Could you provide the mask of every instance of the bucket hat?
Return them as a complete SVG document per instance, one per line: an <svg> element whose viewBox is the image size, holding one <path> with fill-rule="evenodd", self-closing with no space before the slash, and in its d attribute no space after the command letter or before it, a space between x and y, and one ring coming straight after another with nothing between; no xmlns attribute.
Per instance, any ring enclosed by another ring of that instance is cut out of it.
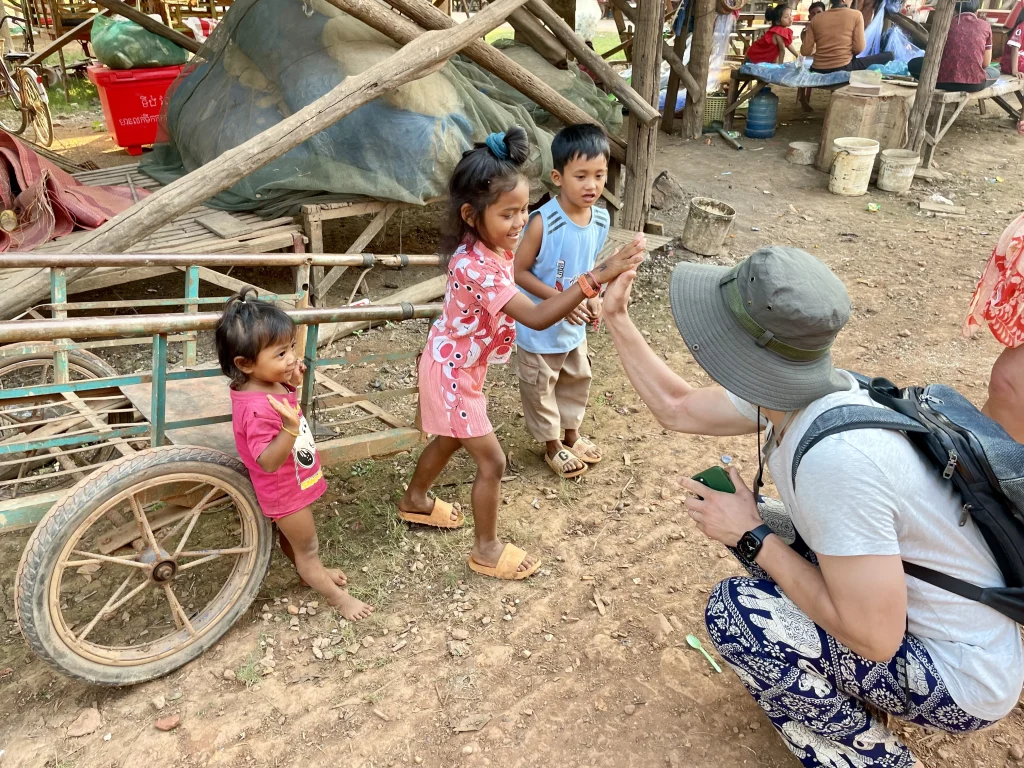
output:
<svg viewBox="0 0 1024 768"><path fill-rule="evenodd" d="M820 260L800 249L772 245L759 250L732 268L683 262L676 266L671 276L670 301L675 323L696 362L719 384L737 396L759 407L782 411L795 411L830 393L847 389L850 382L832 366L831 343L850 317L851 305L845 286Z"/></svg>

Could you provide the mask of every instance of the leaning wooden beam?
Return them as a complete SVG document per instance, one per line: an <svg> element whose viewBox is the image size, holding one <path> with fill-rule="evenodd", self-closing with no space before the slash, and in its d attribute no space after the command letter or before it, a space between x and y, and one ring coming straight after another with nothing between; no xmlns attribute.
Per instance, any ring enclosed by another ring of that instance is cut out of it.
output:
<svg viewBox="0 0 1024 768"><path fill-rule="evenodd" d="M661 57L666 62L681 81L688 93L699 91L698 85L689 71L678 56L662 40ZM636 10L624 0L612 0L613 5L628 19L636 25Z"/></svg>
<svg viewBox="0 0 1024 768"><path fill-rule="evenodd" d="M583 41L567 23L543 0L528 0L526 8L548 27L558 40L585 66L602 81L621 102L629 107L631 113L646 125L658 120L661 114L648 103L601 57L585 45Z"/></svg>
<svg viewBox="0 0 1024 768"><path fill-rule="evenodd" d="M908 120L907 148L920 153L927 137L927 123L931 110L936 81L948 32L950 27L954 11L954 0L939 0L935 9L930 16L930 38L918 82L918 86ZM930 155L924 159L930 160Z"/></svg>
<svg viewBox="0 0 1024 768"><path fill-rule="evenodd" d="M90 28L97 17L110 14L110 9L105 9L90 17L59 37L44 49L35 53L23 62L20 66L31 67L42 61L63 48L69 43L79 38L86 30Z"/></svg>
<svg viewBox="0 0 1024 768"><path fill-rule="evenodd" d="M350 76L322 97L258 135L221 155L209 163L163 187L77 243L73 253L120 253L165 224L244 178L371 101L440 67L450 56L503 23L509 12L525 4L525 0L497 0L471 19L449 32L425 33L383 61L358 74Z"/></svg>
<svg viewBox="0 0 1024 768"><path fill-rule="evenodd" d="M597 123L594 117L556 91L541 79L516 63L485 41L477 40L467 46L462 53L544 108L564 124ZM404 19L389 14L382 17L387 25L384 29L375 25L381 20L374 7L380 5L374 0L330 1L401 44L411 33L422 34L417 25L434 30L450 29L455 23L425 0L386 0L389 4L417 22L411 25ZM626 159L625 143L619 136L610 137L612 155L621 162Z"/></svg>
<svg viewBox="0 0 1024 768"><path fill-rule="evenodd" d="M346 250L346 254L361 254L366 247L383 228L386 223L401 205L396 203L389 203L380 211L351 245ZM321 280L316 282L316 293L318 298L324 298L329 290L346 271L348 266L343 265L332 268Z"/></svg>
<svg viewBox="0 0 1024 768"><path fill-rule="evenodd" d="M418 305L436 299L444 294L447 282L447 274L442 274L403 289L370 304L370 306L384 305L389 306L408 304ZM318 346L325 346L358 330L363 330L385 322L387 318L325 324L320 325L318 336Z"/></svg>
<svg viewBox="0 0 1024 768"><path fill-rule="evenodd" d="M716 0L694 0L694 30L691 40L691 51L688 69L695 82L695 88L687 90L687 98L682 117L682 133L685 138L700 138L703 128L703 116L713 43Z"/></svg>
<svg viewBox="0 0 1024 768"><path fill-rule="evenodd" d="M138 24L149 31L172 42L190 52L195 53L201 48L200 44L195 40L187 37L125 3L120 0L94 0L97 4Z"/></svg>
<svg viewBox="0 0 1024 768"><path fill-rule="evenodd" d="M509 15L508 22L515 30L517 40L521 40L543 56L551 65L564 67L566 59L566 48L534 16L522 8Z"/></svg>
<svg viewBox="0 0 1024 768"><path fill-rule="evenodd" d="M886 20L898 27L908 36L913 44L922 49L927 50L929 39L929 32L927 28L917 22L902 14L885 11Z"/></svg>
<svg viewBox="0 0 1024 768"><path fill-rule="evenodd" d="M626 167L629 175L623 199L623 208L621 212L621 227L634 231L643 231L650 207L658 131L657 124L643 125L631 115L628 124L628 150ZM663 20L661 4L648 0L640 4L633 42L633 85L641 96L656 104L659 92Z"/></svg>

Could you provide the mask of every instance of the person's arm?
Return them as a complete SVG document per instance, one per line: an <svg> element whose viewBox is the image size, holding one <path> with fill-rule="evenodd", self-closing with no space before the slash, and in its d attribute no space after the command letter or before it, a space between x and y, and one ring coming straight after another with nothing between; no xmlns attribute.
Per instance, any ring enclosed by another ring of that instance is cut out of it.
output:
<svg viewBox="0 0 1024 768"><path fill-rule="evenodd" d="M817 556L820 567L815 566L791 548L778 535L769 535L755 561L779 586L789 599L815 623L855 653L872 661L885 662L891 659L903 642L906 626L907 595L905 578L900 555ZM688 477L681 480L684 488L704 499L688 498L685 505L702 533L733 548L744 534L762 524L754 496L734 467L729 473L737 492L731 494L714 491ZM836 505L843 503L843 496L833 499ZM842 514L837 505L835 513Z"/></svg>
<svg viewBox="0 0 1024 768"><path fill-rule="evenodd" d="M536 304L521 293L515 293L500 310L531 330L542 330L567 317L587 298L580 284L584 279L597 290L625 271L635 269L643 260L645 241L641 234L631 243L618 249L606 260L591 271L598 283L595 287L589 273L581 275L575 284L563 292L556 292L555 296Z"/></svg>
<svg viewBox="0 0 1024 768"><path fill-rule="evenodd" d="M257 458L257 462L264 471L274 473L283 466L290 456L300 427L300 411L297 406L294 410L287 402L283 402L268 394L267 398L273 408L282 417L282 426L279 432L264 449Z"/></svg>
<svg viewBox="0 0 1024 768"><path fill-rule="evenodd" d="M513 267L516 284L533 295L543 300L557 296L560 292L554 287L547 284L541 280L531 271L541 248L544 225L543 217L535 214L528 224L515 255ZM583 309L578 307L565 318L570 324L583 325L592 320Z"/></svg>
<svg viewBox="0 0 1024 768"><path fill-rule="evenodd" d="M774 36L774 41L778 50L777 64L783 64L785 60L786 46L784 39L780 35L776 34Z"/></svg>
<svg viewBox="0 0 1024 768"><path fill-rule="evenodd" d="M643 336L631 321L627 311L628 299L635 272L630 271L624 274L610 284L606 292L603 304L604 318L624 369L632 385L657 420L664 428L683 433L720 436L747 434L757 431L756 423L740 413L720 386L694 387L677 374L652 350Z"/></svg>
<svg viewBox="0 0 1024 768"><path fill-rule="evenodd" d="M815 41L813 27L813 21L805 27L802 37L802 42L800 51L802 56L812 56L815 51Z"/></svg>
<svg viewBox="0 0 1024 768"><path fill-rule="evenodd" d="M792 54L794 58L799 58L799 54L800 55L793 45L788 45L787 50ZM781 61L780 59L780 63L784 63Z"/></svg>
<svg viewBox="0 0 1024 768"><path fill-rule="evenodd" d="M865 33L863 16L858 12L854 27L851 50L854 57L858 56L866 47Z"/></svg>

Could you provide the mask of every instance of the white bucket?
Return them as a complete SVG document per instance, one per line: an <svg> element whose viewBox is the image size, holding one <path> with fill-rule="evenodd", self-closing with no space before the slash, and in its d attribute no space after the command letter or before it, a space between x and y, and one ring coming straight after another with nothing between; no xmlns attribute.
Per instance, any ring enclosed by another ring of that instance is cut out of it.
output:
<svg viewBox="0 0 1024 768"><path fill-rule="evenodd" d="M859 196L867 192L875 158L879 149L879 143L875 140L853 137L835 139L833 143L835 153L830 171L829 191L834 194L846 196Z"/></svg>
<svg viewBox="0 0 1024 768"><path fill-rule="evenodd" d="M877 180L878 188L885 191L900 193L904 193L910 190L920 158L916 151L901 149L889 149L881 152L881 158Z"/></svg>

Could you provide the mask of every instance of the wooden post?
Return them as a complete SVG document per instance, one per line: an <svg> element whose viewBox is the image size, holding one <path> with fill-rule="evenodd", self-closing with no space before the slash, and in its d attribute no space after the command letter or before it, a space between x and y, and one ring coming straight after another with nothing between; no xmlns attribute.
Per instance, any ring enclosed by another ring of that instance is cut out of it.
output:
<svg viewBox="0 0 1024 768"><path fill-rule="evenodd" d="M201 48L200 44L195 40L187 37L168 27L120 0L96 0L97 4L140 25L148 31L166 39L190 52L195 53Z"/></svg>
<svg viewBox="0 0 1024 768"><path fill-rule="evenodd" d="M523 9L519 9L508 17L508 23L515 29L515 40L524 43L539 53L552 65L564 68L566 59L566 49L534 16Z"/></svg>
<svg viewBox="0 0 1024 768"><path fill-rule="evenodd" d="M542 80L481 39L466 46L462 53L541 106L566 125L582 123L597 124L598 120L557 92ZM379 26L381 18L376 7L380 3L363 0L328 0L370 26L400 43L423 32L416 25L435 30L450 29L455 23L425 0L386 0L389 4L416 22L411 25L406 19L390 14L383 15L383 26ZM626 159L626 144L619 136L609 135L612 156L621 161Z"/></svg>
<svg viewBox="0 0 1024 768"><path fill-rule="evenodd" d="M628 175L625 185L621 226L632 231L643 231L650 205L658 129L657 125L645 125L631 115L628 121L627 155L626 166ZM645 0L639 4L635 34L633 40L633 68L632 83L635 90L652 104L656 104L659 92L663 21L662 6L658 0Z"/></svg>
<svg viewBox="0 0 1024 768"><path fill-rule="evenodd" d="M576 0L545 0L548 5L552 7L554 11L561 18L575 31Z"/></svg>
<svg viewBox="0 0 1024 768"><path fill-rule="evenodd" d="M926 51L913 106L909 118L907 148L919 153L924 143L927 130L927 124L939 68L954 9L954 0L938 0L935 11L931 15L932 20L929 37L929 44Z"/></svg>
<svg viewBox="0 0 1024 768"><path fill-rule="evenodd" d="M524 4L526 0L498 0L470 20L445 33L425 33L383 61L356 75L350 76L326 94L284 120L165 187L133 206L78 242L73 252L121 253L160 227L281 156L360 107L406 83L437 70L450 56L503 23L509 13Z"/></svg>
<svg viewBox="0 0 1024 768"><path fill-rule="evenodd" d="M585 66L598 77L621 102L628 106L630 112L645 124L650 124L659 118L659 112L649 104L601 57L585 45L582 40L564 20L542 0L528 0L527 9L544 23L561 43Z"/></svg>
<svg viewBox="0 0 1024 768"><path fill-rule="evenodd" d="M667 85L665 105L663 109L661 127L663 131L669 134L673 133L676 107L681 79L675 69L672 68ZM673 46L673 52L678 58L684 54L687 36L685 25L681 35L676 36ZM690 1L688 12L692 9L693 0ZM690 97L687 90L687 101Z"/></svg>
<svg viewBox="0 0 1024 768"><path fill-rule="evenodd" d="M689 64L689 71L695 82L695 90L687 90L687 98L682 117L682 136L696 139L701 136L703 128L703 117L713 40L715 19L717 15L715 10L716 4L715 0L691 0L695 2L694 11L694 30L691 42Z"/></svg>
<svg viewBox="0 0 1024 768"><path fill-rule="evenodd" d="M681 58L662 42L661 56L670 66L688 92L699 89L689 70L682 64ZM636 17L634 9L624 0L612 0L614 6L631 21L636 24Z"/></svg>

